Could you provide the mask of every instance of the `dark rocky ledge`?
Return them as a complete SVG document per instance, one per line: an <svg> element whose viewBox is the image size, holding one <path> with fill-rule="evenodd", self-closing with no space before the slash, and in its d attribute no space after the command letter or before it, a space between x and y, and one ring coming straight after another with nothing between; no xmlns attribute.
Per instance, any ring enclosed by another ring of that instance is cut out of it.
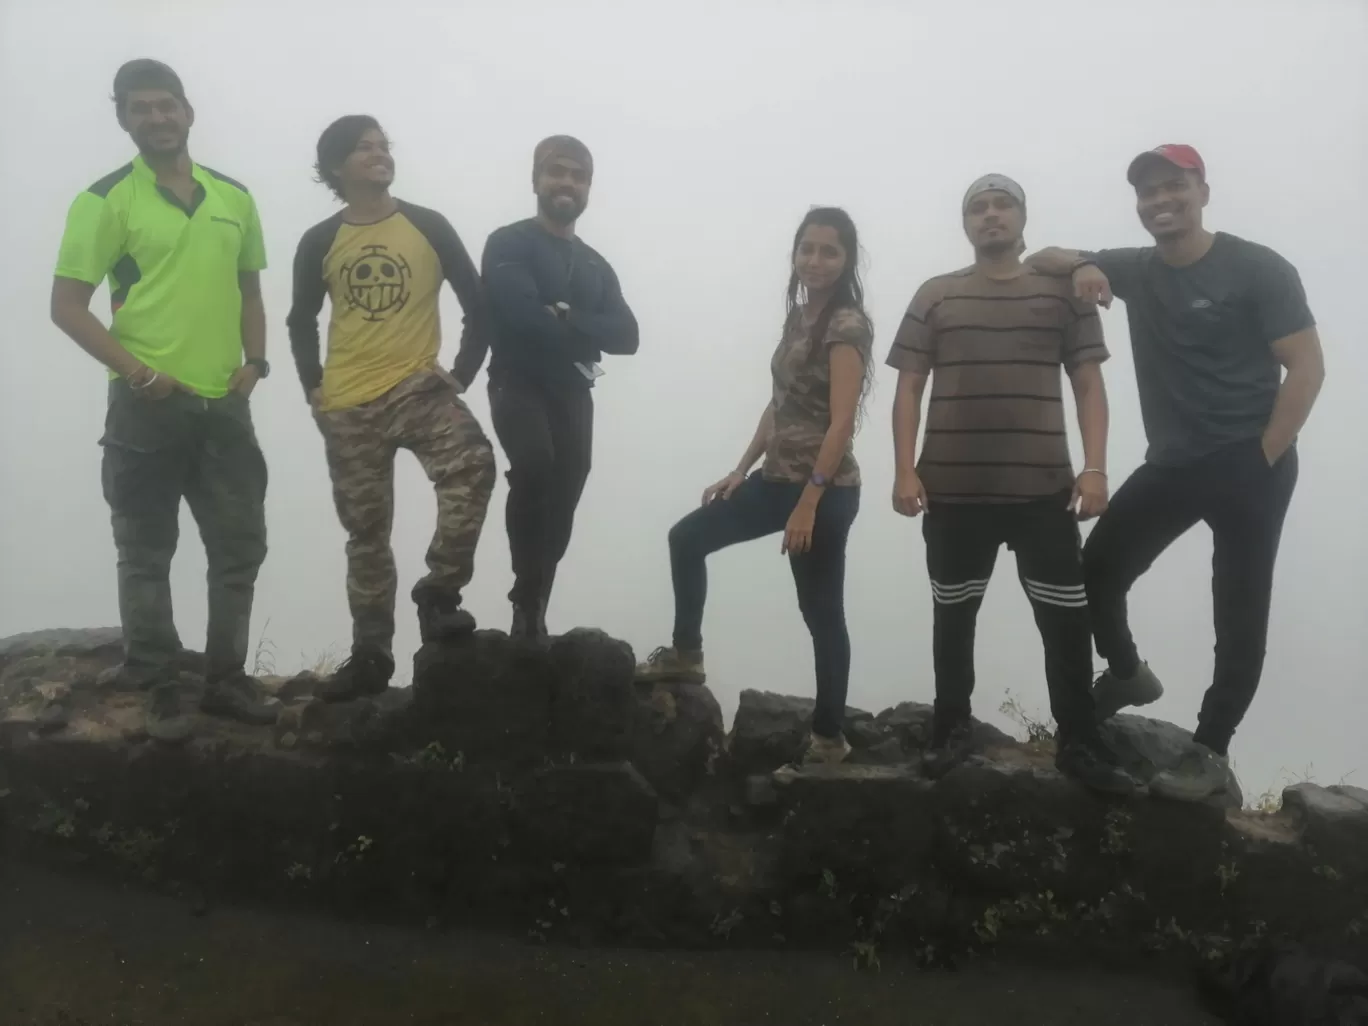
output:
<svg viewBox="0 0 1368 1026"><path fill-rule="evenodd" d="M930 707L909 702L875 715L849 709L850 765L816 769L781 768L800 748L811 702L746 690L730 735L705 686L635 684L630 646L594 630L574 631L542 651L516 646L499 632L480 632L460 647L423 649L415 660L414 687L339 706L315 701L310 675L268 680L283 706L273 729L200 718L195 737L179 747L149 741L141 728L146 695L102 690L96 675L119 656L117 631L45 631L0 642L0 824L7 856L119 874L188 895L198 905L227 895L437 926L460 923L582 943L832 947L873 965L880 951L902 947L937 965L983 949L1132 960L1141 952L1213 958L1259 938L1284 936L1359 953L1368 937L1368 790L1303 784L1288 789L1276 814L1243 811L1237 793L1216 806L1099 799L1054 772L1048 742L1024 744L981 725L981 754L934 785L918 769L929 726ZM1122 715L1111 726L1113 741L1142 779L1176 759L1189 735L1164 722Z"/></svg>

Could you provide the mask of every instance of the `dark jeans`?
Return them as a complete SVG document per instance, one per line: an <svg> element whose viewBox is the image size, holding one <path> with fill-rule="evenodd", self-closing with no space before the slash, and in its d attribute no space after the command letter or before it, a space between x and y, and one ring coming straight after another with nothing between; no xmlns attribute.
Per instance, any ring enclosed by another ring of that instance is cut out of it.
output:
<svg viewBox="0 0 1368 1026"><path fill-rule="evenodd" d="M1083 555L1097 651L1118 672L1130 674L1140 660L1127 620L1127 594L1134 583L1172 542L1201 520L1212 529L1214 545L1212 584L1215 634L1215 671L1200 710L1196 740L1224 754L1257 689L1263 669L1274 571L1283 523L1298 477L1298 457L1291 448L1270 468L1258 439L1226 447L1190 465L1175 468L1142 464L1118 490L1087 541Z"/></svg>
<svg viewBox="0 0 1368 1026"><path fill-rule="evenodd" d="M185 498L199 527L208 562L208 621L205 651L208 676L217 680L245 669L255 582L267 551L264 503L268 472L254 433L248 399L236 394L212 400L177 392L161 400L140 399L121 379L111 382L103 445L102 478L104 495L109 505L118 560L118 589L127 667L135 671L159 672L178 656L181 647L173 619L169 572L178 541L180 502Z"/></svg>
<svg viewBox="0 0 1368 1026"><path fill-rule="evenodd" d="M816 702L812 730L829 739L841 733L848 688L851 651L844 613L844 585L847 537L859 508L859 487L830 487L818 503L810 552L789 556L800 608L813 640L816 675ZM751 476L728 498L696 509L675 524L668 534L676 609L673 643L677 650L701 650L701 630L707 587L705 557L731 545L782 532L805 486L801 483L767 481L757 473Z"/></svg>
<svg viewBox="0 0 1368 1026"><path fill-rule="evenodd" d="M1030 602L1044 647L1046 680L1052 713L1063 741L1086 735L1095 728L1092 695L1092 643L1080 550L1080 533L1075 516L1068 508L1069 492L1049 499L1017 503L930 503L923 524L927 563L933 596L933 652L938 730L969 720L975 679L974 654L976 618L991 577L999 548L1004 544L1015 553L1019 580Z"/></svg>
<svg viewBox="0 0 1368 1026"><path fill-rule="evenodd" d="M589 390L552 389L506 373L489 385L493 426L509 462L506 523L515 582L509 596L514 605L527 610L546 608L558 565L569 547L576 509L591 467L593 428L593 400Z"/></svg>

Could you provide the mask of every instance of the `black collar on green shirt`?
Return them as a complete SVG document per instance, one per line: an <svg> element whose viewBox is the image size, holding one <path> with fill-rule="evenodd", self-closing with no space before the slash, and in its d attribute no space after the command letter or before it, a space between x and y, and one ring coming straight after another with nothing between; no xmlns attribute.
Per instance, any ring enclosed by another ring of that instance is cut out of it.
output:
<svg viewBox="0 0 1368 1026"><path fill-rule="evenodd" d="M157 188L159 193L170 203L189 217L193 215L205 198L206 192L204 185L196 180L195 186L190 203L186 205L177 194L168 187L158 184Z"/></svg>

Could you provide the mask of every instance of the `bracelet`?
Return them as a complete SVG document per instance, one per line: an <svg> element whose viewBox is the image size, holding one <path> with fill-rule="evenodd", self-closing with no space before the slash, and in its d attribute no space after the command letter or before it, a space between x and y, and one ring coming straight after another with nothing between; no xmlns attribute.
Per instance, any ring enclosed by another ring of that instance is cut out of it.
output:
<svg viewBox="0 0 1368 1026"><path fill-rule="evenodd" d="M159 377L159 373L154 370L150 378L141 384L132 384L130 381L130 390L141 390L150 387Z"/></svg>
<svg viewBox="0 0 1368 1026"><path fill-rule="evenodd" d="M1089 473L1101 475L1106 480L1107 476L1105 471L1097 468L1084 468L1076 475L1079 477Z"/></svg>

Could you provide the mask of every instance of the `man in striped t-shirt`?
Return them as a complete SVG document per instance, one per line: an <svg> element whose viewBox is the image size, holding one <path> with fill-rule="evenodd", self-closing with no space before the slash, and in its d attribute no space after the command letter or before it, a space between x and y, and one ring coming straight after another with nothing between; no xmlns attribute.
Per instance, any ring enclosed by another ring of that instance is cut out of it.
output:
<svg viewBox="0 0 1368 1026"><path fill-rule="evenodd" d="M900 371L893 419L896 462L895 509L908 517L926 511L923 527L934 603L935 722L927 770L937 776L962 761L970 751L975 621L1001 545L1015 551L1019 575L1042 635L1051 708L1059 729L1058 768L1097 790L1125 793L1135 788L1099 736L1092 700L1092 642L1082 572L1078 520L1099 515L1107 504L1105 465L1107 406L1100 365L1108 356L1096 308L1073 299L1071 283L1034 273L1019 262L1026 216L1024 190L1006 176L988 175L971 185L962 203L963 225L976 254L973 266L928 280L917 292L895 338L887 362ZM1060 368L1068 373L1076 401L1085 457L1083 470L1074 475L1065 430ZM928 377L933 379L921 460L914 459L922 396Z"/></svg>

